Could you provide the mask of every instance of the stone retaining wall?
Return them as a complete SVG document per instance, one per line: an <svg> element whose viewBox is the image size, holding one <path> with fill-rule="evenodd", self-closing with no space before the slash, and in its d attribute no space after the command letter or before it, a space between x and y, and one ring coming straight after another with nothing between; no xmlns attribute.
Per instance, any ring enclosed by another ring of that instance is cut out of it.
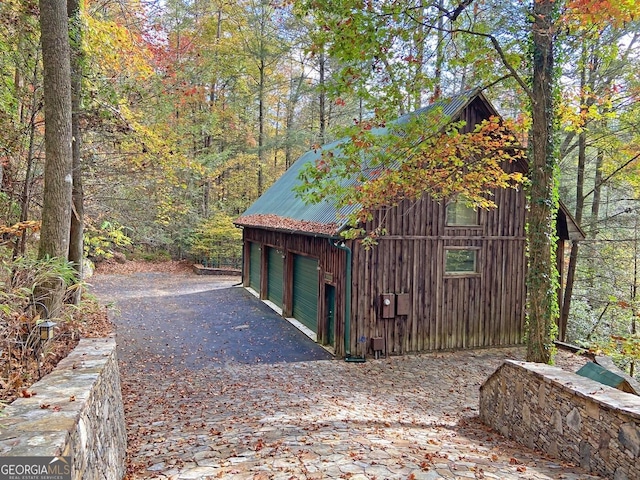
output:
<svg viewBox="0 0 640 480"><path fill-rule="evenodd" d="M229 267L217 268L209 267L205 267L194 263L193 268L194 273L198 275L206 275L229 276L240 276L242 272L240 269L236 269Z"/></svg>
<svg viewBox="0 0 640 480"><path fill-rule="evenodd" d="M504 435L530 447L555 457L572 462L594 473L616 480L627 480L640 479L640 397L617 390L594 381L548 365L508 360L486 380L480 389L480 414L482 421Z"/></svg>
<svg viewBox="0 0 640 480"><path fill-rule="evenodd" d="M4 415L0 420L0 455L4 457L31 456L47 457L72 455L72 478L86 480L119 480L125 475L126 435L115 339L111 338L83 339L70 355L59 363L55 370L33 385L28 391L36 393L31 398L18 398L4 410Z"/></svg>

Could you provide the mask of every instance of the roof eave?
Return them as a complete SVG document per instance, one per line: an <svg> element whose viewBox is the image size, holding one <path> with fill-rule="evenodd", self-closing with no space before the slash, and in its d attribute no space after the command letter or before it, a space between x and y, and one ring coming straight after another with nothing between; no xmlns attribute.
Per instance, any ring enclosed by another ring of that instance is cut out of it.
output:
<svg viewBox="0 0 640 480"><path fill-rule="evenodd" d="M568 224L570 223L577 233L572 235L572 230L568 228L568 232L569 240L578 241L585 240L587 235L578 223L570 212L567 206L559 199L559 208L565 216Z"/></svg>
<svg viewBox="0 0 640 480"><path fill-rule="evenodd" d="M326 238L332 239L336 238L340 238L340 230L336 230L335 234L324 233L320 232L307 231L298 229L288 229L280 227L272 227L261 225L245 224L234 222L234 225L239 228L251 228L282 233L291 234L296 234L313 237Z"/></svg>

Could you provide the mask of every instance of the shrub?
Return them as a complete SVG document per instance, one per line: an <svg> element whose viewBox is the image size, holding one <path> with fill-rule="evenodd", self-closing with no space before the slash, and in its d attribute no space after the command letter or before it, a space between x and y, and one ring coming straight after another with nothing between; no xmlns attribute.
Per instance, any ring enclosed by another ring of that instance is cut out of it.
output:
<svg viewBox="0 0 640 480"><path fill-rule="evenodd" d="M70 263L56 259L37 260L29 257L20 257L12 259L11 252L6 248L0 250L0 383L3 391L14 390L33 380L33 372L39 372L47 353L45 346L41 344L37 326L40 322L49 319L43 298L38 298L38 287L54 280L65 284L67 296L79 285L75 282L76 272Z"/></svg>
<svg viewBox="0 0 640 480"><path fill-rule="evenodd" d="M124 232L126 227L115 222L103 221L99 228L89 224L85 225L84 238L84 247L86 256L96 261L112 258L115 252L119 249L129 246L132 242L129 236Z"/></svg>
<svg viewBox="0 0 640 480"><path fill-rule="evenodd" d="M231 217L223 213L216 213L215 215L200 222L192 233L189 238L189 252L199 261L206 263L224 263L238 259L241 255L242 249L241 237L242 237L240 230L234 226Z"/></svg>

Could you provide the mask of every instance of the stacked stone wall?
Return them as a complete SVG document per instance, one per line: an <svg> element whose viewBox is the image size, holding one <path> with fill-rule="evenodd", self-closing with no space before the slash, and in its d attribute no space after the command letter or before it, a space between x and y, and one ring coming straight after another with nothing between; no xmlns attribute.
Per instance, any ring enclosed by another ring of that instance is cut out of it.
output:
<svg viewBox="0 0 640 480"><path fill-rule="evenodd" d="M28 389L33 395L28 398L19 398L4 409L4 415L0 420L0 455L4 457L33 456L49 457L58 456L72 456L72 478L86 480L115 480L123 478L125 473L126 434L115 341L114 337L97 339L83 339L70 355L61 361L55 370Z"/></svg>
<svg viewBox="0 0 640 480"><path fill-rule="evenodd" d="M507 437L557 458L577 464L589 471L616 480L629 480L640 479L640 397L617 390L594 381L560 369L546 365L508 360L491 375L480 389L480 415L483 422Z"/></svg>

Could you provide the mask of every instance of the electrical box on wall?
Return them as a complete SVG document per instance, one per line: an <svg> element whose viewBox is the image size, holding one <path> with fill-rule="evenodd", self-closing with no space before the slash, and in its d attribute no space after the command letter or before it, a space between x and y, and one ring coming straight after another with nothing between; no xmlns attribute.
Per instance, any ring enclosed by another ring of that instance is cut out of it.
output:
<svg viewBox="0 0 640 480"><path fill-rule="evenodd" d="M371 344L372 350L377 351L384 351L385 349L385 345L384 338L382 337L375 337L371 338Z"/></svg>
<svg viewBox="0 0 640 480"><path fill-rule="evenodd" d="M410 315L411 311L411 306L410 295L407 293L400 294L396 294L396 314L402 316L406 315Z"/></svg>
<svg viewBox="0 0 640 480"><path fill-rule="evenodd" d="M396 314L396 303L395 294L390 293L386 293L381 295L381 313L382 318L394 318Z"/></svg>

